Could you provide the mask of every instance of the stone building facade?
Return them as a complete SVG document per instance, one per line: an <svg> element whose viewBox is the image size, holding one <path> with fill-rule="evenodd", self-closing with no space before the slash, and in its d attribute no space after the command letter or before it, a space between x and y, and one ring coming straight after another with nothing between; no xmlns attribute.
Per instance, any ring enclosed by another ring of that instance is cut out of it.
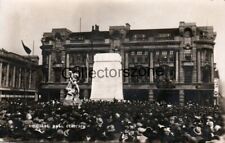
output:
<svg viewBox="0 0 225 143"><path fill-rule="evenodd" d="M79 84L81 89L81 95L89 98L91 89L91 77L88 76L88 72L93 67L93 56L97 53L102 53L115 52L120 54L122 58L122 63L123 69L137 69L141 72L136 76L124 76L123 81L123 87L125 99L153 100L184 104L190 101L203 104L208 103L212 103L214 87L214 66L214 42L216 35L211 26L198 26L194 23L189 23L181 22L177 28L157 29L132 29L128 23L124 26L110 26L108 31L100 31L98 24L93 26L91 32L73 32L67 29L52 29L52 32L44 33L41 46L43 59L43 67L44 79L42 85L42 93L50 98L64 99L64 89L67 82L63 75L64 71L68 72L67 68L72 68L78 66L88 71L84 74L83 73ZM143 69L149 69L147 75ZM162 74L159 74L161 69Z"/></svg>
<svg viewBox="0 0 225 143"><path fill-rule="evenodd" d="M38 60L39 60L38 56L23 56L1 49L0 52L0 100L18 98L26 99L37 98L37 94L38 92L36 84L37 79Z"/></svg>

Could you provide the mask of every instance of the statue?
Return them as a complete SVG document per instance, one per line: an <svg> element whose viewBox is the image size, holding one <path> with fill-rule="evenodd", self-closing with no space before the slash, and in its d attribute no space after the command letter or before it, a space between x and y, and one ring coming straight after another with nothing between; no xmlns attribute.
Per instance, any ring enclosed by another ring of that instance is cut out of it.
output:
<svg viewBox="0 0 225 143"><path fill-rule="evenodd" d="M69 71L69 81L67 86L65 90L67 91L66 97L65 98L63 104L67 106L80 104L81 102L80 98L79 97L80 90L78 85L77 82L78 84L78 79L79 75L76 73L71 72L73 71Z"/></svg>

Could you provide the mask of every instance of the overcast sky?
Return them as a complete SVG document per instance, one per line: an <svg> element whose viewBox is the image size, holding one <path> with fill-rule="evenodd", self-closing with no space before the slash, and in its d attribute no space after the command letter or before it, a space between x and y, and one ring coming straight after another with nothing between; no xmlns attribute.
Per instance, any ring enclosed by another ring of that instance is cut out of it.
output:
<svg viewBox="0 0 225 143"><path fill-rule="evenodd" d="M178 27L180 21L191 22L196 22L197 26L213 26L217 33L215 49L215 62L217 63L221 78L225 82L225 49L225 0L0 0L0 47L12 52L20 54L25 54L21 44L22 39L26 45L32 48L33 39L35 42L35 49L34 53L41 57L40 40L44 32L50 32L52 28L67 28L73 31L79 31L79 18L82 17L82 31L90 31L92 25L96 24L100 25L100 30L108 30L109 26L116 25L123 25L126 23L130 23L132 29L171 28Z"/></svg>

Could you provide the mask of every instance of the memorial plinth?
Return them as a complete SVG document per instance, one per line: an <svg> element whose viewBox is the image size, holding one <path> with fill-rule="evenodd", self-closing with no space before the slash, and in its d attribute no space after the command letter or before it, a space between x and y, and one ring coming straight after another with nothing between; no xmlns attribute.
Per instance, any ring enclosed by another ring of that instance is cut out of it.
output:
<svg viewBox="0 0 225 143"><path fill-rule="evenodd" d="M102 54L97 54L94 56L94 60L92 76L92 80L91 97L89 97L93 100L114 100L112 99L122 100L123 98L123 85L122 80L123 72L122 74L121 56L117 53L100 53Z"/></svg>

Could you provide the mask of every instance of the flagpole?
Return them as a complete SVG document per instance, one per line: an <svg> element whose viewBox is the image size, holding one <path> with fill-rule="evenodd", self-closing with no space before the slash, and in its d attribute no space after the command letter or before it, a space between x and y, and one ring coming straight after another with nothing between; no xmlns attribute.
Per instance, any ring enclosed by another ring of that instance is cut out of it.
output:
<svg viewBox="0 0 225 143"><path fill-rule="evenodd" d="M32 55L34 55L34 39L33 42L33 48Z"/></svg>
<svg viewBox="0 0 225 143"><path fill-rule="evenodd" d="M81 31L81 16L80 18L80 33Z"/></svg>

